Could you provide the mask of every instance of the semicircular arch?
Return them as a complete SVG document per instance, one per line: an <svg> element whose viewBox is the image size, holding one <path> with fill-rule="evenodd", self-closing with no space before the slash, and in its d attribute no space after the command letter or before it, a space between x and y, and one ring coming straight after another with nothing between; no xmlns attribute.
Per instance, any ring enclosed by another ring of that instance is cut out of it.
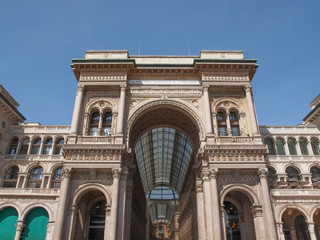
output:
<svg viewBox="0 0 320 240"><path fill-rule="evenodd" d="M228 185L223 188L220 194L220 204L223 205L223 202L228 193L232 192L233 191L238 191L243 193L248 197L251 202L251 204L260 205L261 205L256 193L250 186L242 184L235 184L231 185Z"/></svg>

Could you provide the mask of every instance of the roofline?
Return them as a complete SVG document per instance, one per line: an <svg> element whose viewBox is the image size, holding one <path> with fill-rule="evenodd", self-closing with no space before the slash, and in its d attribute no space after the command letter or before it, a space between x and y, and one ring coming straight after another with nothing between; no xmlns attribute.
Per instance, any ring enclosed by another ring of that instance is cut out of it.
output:
<svg viewBox="0 0 320 240"><path fill-rule="evenodd" d="M318 105L312 109L308 115L302 120L305 121L312 115L320 108L320 103L318 103Z"/></svg>
<svg viewBox="0 0 320 240"><path fill-rule="evenodd" d="M24 122L26 119L17 109L0 91L0 98L4 100L3 101L17 114Z"/></svg>

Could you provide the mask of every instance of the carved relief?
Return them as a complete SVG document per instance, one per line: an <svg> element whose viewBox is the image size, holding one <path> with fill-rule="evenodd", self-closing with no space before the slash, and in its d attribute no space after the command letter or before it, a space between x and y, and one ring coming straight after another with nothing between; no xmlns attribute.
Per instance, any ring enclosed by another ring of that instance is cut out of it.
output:
<svg viewBox="0 0 320 240"><path fill-rule="evenodd" d="M81 74L80 79L78 80L83 81L118 81L120 80L125 81L127 79L127 75L125 74L93 74Z"/></svg>
<svg viewBox="0 0 320 240"><path fill-rule="evenodd" d="M197 89L140 89L142 90L137 89L127 90L127 95L135 97L159 97L163 96L174 97L196 97L200 98L202 96L202 92L200 88L199 90Z"/></svg>
<svg viewBox="0 0 320 240"><path fill-rule="evenodd" d="M209 74L205 74L203 75L202 76L202 80L205 81L230 81L228 82L237 81L249 81L249 77L248 75L244 76L225 76Z"/></svg>

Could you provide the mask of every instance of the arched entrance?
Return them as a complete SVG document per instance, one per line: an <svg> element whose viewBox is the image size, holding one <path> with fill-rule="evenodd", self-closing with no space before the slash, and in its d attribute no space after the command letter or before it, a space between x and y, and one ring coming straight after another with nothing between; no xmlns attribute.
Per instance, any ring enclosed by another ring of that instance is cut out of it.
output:
<svg viewBox="0 0 320 240"><path fill-rule="evenodd" d="M315 232L315 234L318 240L319 238L320 240L320 208L319 208L314 212L313 217Z"/></svg>
<svg viewBox="0 0 320 240"><path fill-rule="evenodd" d="M1 239L5 240L9 240L14 239L16 232L16 228L15 224L17 223L18 215L18 213L16 209L12 207L7 207L0 211L0 233Z"/></svg>
<svg viewBox="0 0 320 240"><path fill-rule="evenodd" d="M22 240L36 240L34 239L40 240L44 240L46 239L47 231L47 226L49 218L48 212L43 208L39 207L33 209L29 212L25 221L25 226L22 233Z"/></svg>
<svg viewBox="0 0 320 240"><path fill-rule="evenodd" d="M195 171L192 167L195 162L195 156L198 151L201 136L199 127L190 113L174 105L165 104L161 104L146 109L135 116L134 121L129 118L128 133L128 145L134 151L133 164L137 166L137 170L133 178L132 210L131 221L131 239L175 239L176 236L180 239L197 239L197 222L195 190ZM144 231L138 231L132 228L132 224L145 226ZM138 210L143 208L143 212Z"/></svg>

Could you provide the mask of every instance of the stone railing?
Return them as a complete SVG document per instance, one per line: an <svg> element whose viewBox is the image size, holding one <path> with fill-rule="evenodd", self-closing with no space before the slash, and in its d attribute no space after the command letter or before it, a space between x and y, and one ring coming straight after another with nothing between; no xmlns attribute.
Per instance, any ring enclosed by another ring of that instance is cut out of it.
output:
<svg viewBox="0 0 320 240"><path fill-rule="evenodd" d="M56 196L54 195L59 195L59 189L50 189L32 188L0 188L0 195L28 195L32 194L45 195L51 195Z"/></svg>
<svg viewBox="0 0 320 240"><path fill-rule="evenodd" d="M92 143L99 144L97 143L110 144L114 144L115 142L115 137L107 136L84 136L80 137L77 137L77 142L78 144L85 143L87 144Z"/></svg>
<svg viewBox="0 0 320 240"><path fill-rule="evenodd" d="M13 155L9 154L5 154L4 159L13 160L56 160L63 159L63 156L61 155L54 155L36 154L15 154Z"/></svg>
<svg viewBox="0 0 320 240"><path fill-rule="evenodd" d="M253 137L234 136L224 136L222 137L218 137L216 138L216 142L222 144L227 144L238 143L242 144L247 143L252 143L253 141Z"/></svg>

